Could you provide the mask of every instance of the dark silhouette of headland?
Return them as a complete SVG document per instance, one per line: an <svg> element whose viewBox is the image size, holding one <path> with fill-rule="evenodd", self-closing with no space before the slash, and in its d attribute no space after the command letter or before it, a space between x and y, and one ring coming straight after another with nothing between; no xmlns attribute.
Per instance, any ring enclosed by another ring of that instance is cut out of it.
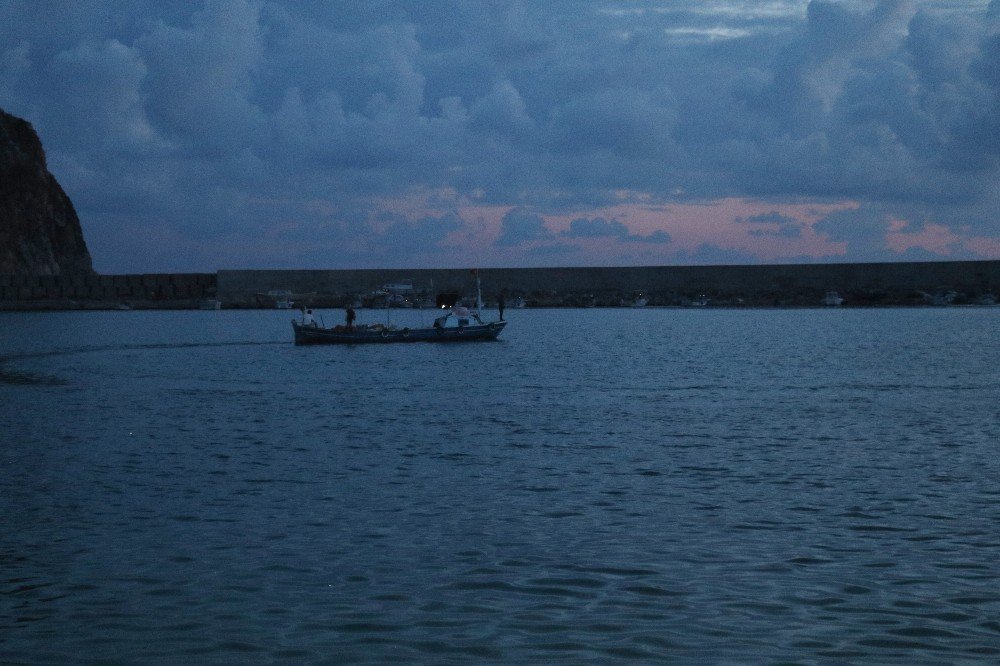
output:
<svg viewBox="0 0 1000 666"><path fill-rule="evenodd" d="M29 122L0 110L0 274L15 275L51 275L92 274L92 263L73 204L48 169L41 141Z"/></svg>

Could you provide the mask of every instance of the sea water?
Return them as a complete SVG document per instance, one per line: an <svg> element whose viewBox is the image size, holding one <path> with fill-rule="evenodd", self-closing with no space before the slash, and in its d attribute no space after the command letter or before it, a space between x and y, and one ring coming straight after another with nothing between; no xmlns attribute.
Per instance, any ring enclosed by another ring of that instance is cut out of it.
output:
<svg viewBox="0 0 1000 666"><path fill-rule="evenodd" d="M507 310L508 326L497 343L295 347L287 311L9 313L0 315L0 658L3 663L387 663L815 662L946 663L1000 660L1000 373L997 362L1000 308L931 309L689 310ZM432 312L390 312L398 325L429 325ZM362 310L360 322L384 321L385 313ZM341 322L342 312L320 311L328 325Z"/></svg>

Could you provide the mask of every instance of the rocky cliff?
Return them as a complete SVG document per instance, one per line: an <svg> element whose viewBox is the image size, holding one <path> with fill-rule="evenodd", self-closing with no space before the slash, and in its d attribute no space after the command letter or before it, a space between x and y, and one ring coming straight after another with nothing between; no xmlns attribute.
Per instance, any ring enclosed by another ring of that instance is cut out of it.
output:
<svg viewBox="0 0 1000 666"><path fill-rule="evenodd" d="M78 273L92 273L92 261L84 240L78 217L70 200L47 168L45 154L40 141L30 123L0 110L0 274L17 275L54 275Z"/></svg>

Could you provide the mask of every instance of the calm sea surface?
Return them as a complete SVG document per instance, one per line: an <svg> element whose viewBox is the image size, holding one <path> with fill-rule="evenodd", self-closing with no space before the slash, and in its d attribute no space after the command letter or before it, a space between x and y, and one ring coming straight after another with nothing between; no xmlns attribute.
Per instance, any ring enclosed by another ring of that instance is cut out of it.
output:
<svg viewBox="0 0 1000 666"><path fill-rule="evenodd" d="M291 345L290 314L278 311L39 313L0 313L0 662L55 663L630 662L964 663L1000 661L1000 308L849 310L514 310L499 343L301 348ZM399 325L430 323L430 312L396 312ZM385 317L361 310L361 322Z"/></svg>

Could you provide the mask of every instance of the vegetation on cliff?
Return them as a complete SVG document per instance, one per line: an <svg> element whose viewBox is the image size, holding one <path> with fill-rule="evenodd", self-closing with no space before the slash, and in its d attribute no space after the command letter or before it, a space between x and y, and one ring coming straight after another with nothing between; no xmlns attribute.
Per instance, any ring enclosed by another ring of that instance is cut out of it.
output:
<svg viewBox="0 0 1000 666"><path fill-rule="evenodd" d="M78 217L70 200L48 169L42 144L31 124L0 109L0 274L15 275L55 275L93 272L92 261L84 240Z"/></svg>

